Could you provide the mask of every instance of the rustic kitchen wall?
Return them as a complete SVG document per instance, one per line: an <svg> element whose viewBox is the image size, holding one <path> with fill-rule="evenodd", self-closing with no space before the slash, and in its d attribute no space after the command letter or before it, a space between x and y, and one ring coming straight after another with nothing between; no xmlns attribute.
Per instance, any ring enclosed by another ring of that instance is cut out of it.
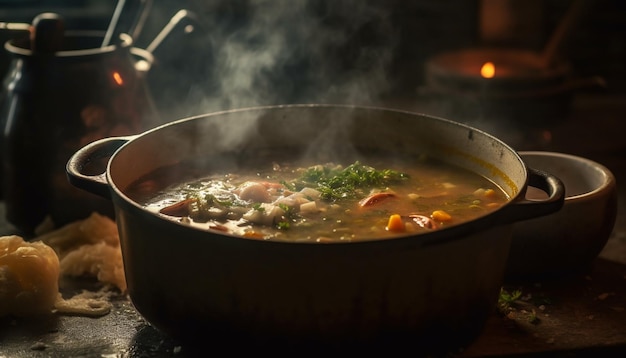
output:
<svg viewBox="0 0 626 358"><path fill-rule="evenodd" d="M187 36L188 41L171 39L159 55L161 69L152 74L155 83L167 83L174 91L162 91L161 103L182 115L208 110L256 104L303 102L375 102L376 98L402 95L416 95L416 89L424 82L423 67L425 61L436 53L465 47L487 45L514 46L541 50L560 23L573 2L569 0L506 0L376 1L370 0L314 1L246 0L212 1L189 0L187 4L205 26L196 36ZM563 53L572 63L580 76L600 75L610 84L606 91L625 92L626 34L626 5L618 0L597 0L573 30ZM481 24L495 19L484 19L483 8L507 2L515 22L509 37L503 36L492 42L481 33ZM180 6L180 2L163 0L151 15L152 29L158 29ZM248 82L228 77L235 74L256 77ZM284 47L268 47L268 39ZM148 39L153 36L148 29L143 35ZM251 91L241 91L238 86L248 87ZM226 56L230 56L231 62L226 62Z"/></svg>
<svg viewBox="0 0 626 358"><path fill-rule="evenodd" d="M566 56L570 59L577 71L582 75L601 75L606 79L609 85L607 89L608 93L626 93L626 2L621 0L586 0L591 2L591 7L582 19L577 30L572 33L572 37L564 51ZM553 28L560 19L563 13L572 2L567 0L546 1L546 18L548 27Z"/></svg>
<svg viewBox="0 0 626 358"><path fill-rule="evenodd" d="M176 12L184 7L195 15L181 22L155 50L156 60L148 78L157 102L166 117L175 118L218 109L251 105L302 102L375 102L379 98L399 95L416 95L415 89L423 83L423 62L436 53L457 48L487 44L524 46L541 49L571 4L571 0L392 0L386 1L368 0L159 0L153 2L145 28L135 42L138 47L147 47ZM622 0L594 0L591 9L580 22L565 52L581 75L601 75L607 79L613 92L626 92L626 6ZM68 27L105 30L117 2L108 0L23 0L0 0L0 21L30 22L37 13L56 10L68 20ZM506 4L515 18L512 36L506 37L506 29L496 29L491 38L485 36L484 21L503 20L500 15L485 20L485 7L493 10L494 4ZM0 29L0 40L5 41L15 35ZM0 58L1 69L6 68L7 57L5 53Z"/></svg>

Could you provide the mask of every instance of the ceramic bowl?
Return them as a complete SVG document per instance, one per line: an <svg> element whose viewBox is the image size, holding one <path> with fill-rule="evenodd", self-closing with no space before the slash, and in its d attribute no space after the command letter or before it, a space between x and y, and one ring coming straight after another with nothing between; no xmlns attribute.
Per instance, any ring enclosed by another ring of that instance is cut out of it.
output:
<svg viewBox="0 0 626 358"><path fill-rule="evenodd" d="M536 276L559 275L574 272L580 272L588 267L601 251L612 233L617 213L617 189L615 177L611 171L603 165L586 158L564 153L537 151L518 152L529 167L547 172L561 179L565 187L565 199L563 208L555 213L540 217L516 222L513 228L513 235L506 274L508 278L518 278ZM547 195L537 188L529 187L526 196L527 200Z"/></svg>

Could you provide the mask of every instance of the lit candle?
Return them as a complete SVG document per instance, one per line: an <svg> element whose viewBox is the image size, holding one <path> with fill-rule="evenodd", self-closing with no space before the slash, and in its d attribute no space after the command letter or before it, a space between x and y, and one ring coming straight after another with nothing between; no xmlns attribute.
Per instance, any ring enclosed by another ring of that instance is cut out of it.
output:
<svg viewBox="0 0 626 358"><path fill-rule="evenodd" d="M481 68L480 73L483 78L493 78L495 75L495 65L491 62L487 62L483 64Z"/></svg>

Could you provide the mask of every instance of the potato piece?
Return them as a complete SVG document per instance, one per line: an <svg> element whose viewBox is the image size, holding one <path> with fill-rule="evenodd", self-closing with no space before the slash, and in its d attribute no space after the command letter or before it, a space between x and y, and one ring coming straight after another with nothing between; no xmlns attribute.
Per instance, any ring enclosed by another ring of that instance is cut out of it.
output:
<svg viewBox="0 0 626 358"><path fill-rule="evenodd" d="M40 241L32 242L25 242L21 236L12 235L0 237L0 316L10 315L19 316L32 316L52 313L53 306L60 296L58 284L60 268L58 256L52 248Z"/></svg>

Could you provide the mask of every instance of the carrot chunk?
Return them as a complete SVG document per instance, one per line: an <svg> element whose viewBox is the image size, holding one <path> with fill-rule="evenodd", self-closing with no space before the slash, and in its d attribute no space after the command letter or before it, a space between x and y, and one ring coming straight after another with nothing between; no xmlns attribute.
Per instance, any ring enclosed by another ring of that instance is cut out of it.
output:
<svg viewBox="0 0 626 358"><path fill-rule="evenodd" d="M452 218L452 216L446 212L442 210L435 210L431 215L431 217L435 220L442 222L446 222L451 220Z"/></svg>
<svg viewBox="0 0 626 358"><path fill-rule="evenodd" d="M247 238L262 239L264 238L264 235L261 233L254 231L250 230L252 231L247 231L243 233L243 236Z"/></svg>
<svg viewBox="0 0 626 358"><path fill-rule="evenodd" d="M391 214L389 218L388 223L386 227L386 230L394 232L404 232L406 229L405 224L401 216L397 214Z"/></svg>

